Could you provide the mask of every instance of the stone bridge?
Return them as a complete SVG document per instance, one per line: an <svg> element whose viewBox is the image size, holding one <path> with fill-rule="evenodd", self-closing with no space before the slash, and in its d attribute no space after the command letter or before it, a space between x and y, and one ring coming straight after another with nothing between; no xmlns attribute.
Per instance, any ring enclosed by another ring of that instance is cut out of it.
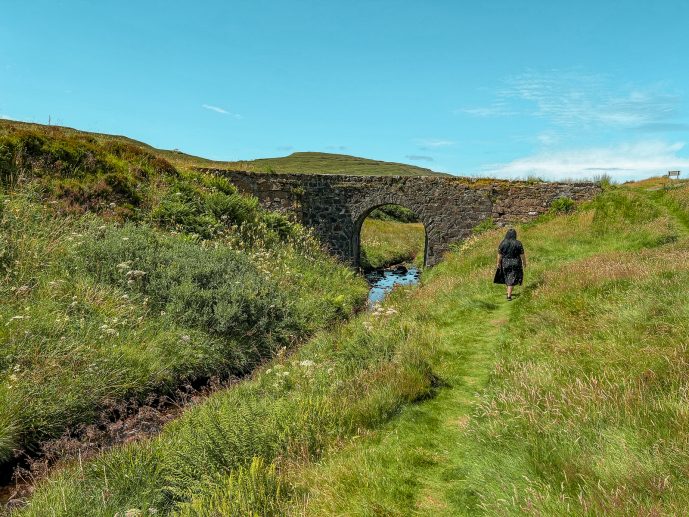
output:
<svg viewBox="0 0 689 517"><path fill-rule="evenodd" d="M547 211L553 200L564 196L579 201L590 199L600 191L600 186L592 183L570 183L524 182L444 176L361 176L318 174L286 174L239 172L218 169L200 168L199 170L228 178L242 192L254 195L264 207L294 214L299 222L315 229L318 236L339 257L356 267L359 263L360 232L363 221L373 209L385 204L397 204L412 210L424 225L426 234L425 265L436 265L452 243L460 242L469 236L476 225L490 218L499 226L530 220Z"/></svg>

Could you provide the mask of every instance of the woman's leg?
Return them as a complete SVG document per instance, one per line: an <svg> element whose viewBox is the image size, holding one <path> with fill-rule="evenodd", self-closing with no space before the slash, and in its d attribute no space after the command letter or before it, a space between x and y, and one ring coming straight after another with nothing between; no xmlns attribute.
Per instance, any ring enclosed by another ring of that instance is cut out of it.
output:
<svg viewBox="0 0 689 517"><path fill-rule="evenodd" d="M507 288L507 297L510 298L512 297L513 286L512 285L508 285Z"/></svg>

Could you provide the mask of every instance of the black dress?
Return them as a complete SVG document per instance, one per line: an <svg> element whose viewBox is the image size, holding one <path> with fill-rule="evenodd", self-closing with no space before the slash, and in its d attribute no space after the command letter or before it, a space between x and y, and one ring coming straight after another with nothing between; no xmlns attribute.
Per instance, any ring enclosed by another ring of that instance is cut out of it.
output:
<svg viewBox="0 0 689 517"><path fill-rule="evenodd" d="M523 270L521 256L525 252L522 243L518 240L509 240L507 239L502 241L498 249L501 256L501 264L506 285L511 286L518 285L522 285L523 279Z"/></svg>

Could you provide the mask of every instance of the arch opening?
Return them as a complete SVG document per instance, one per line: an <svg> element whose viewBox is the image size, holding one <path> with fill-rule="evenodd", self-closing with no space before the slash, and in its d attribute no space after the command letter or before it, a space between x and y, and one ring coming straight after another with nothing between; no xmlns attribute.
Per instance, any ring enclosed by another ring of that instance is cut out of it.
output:
<svg viewBox="0 0 689 517"><path fill-rule="evenodd" d="M418 214L413 210L399 203L381 203L371 207L362 214L355 222L352 244L352 256L355 261L354 265L365 272L399 264L412 265L420 268L426 266L428 254L428 235L427 228Z"/></svg>

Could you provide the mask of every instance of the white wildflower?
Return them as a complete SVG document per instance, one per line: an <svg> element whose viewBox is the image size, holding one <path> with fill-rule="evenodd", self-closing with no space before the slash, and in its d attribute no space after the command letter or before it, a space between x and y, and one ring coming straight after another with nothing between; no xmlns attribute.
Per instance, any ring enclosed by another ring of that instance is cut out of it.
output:
<svg viewBox="0 0 689 517"><path fill-rule="evenodd" d="M299 362L299 365L303 367L311 367L315 365L315 363L311 360L303 360Z"/></svg>
<svg viewBox="0 0 689 517"><path fill-rule="evenodd" d="M131 270L126 273L126 277L131 280L137 280L141 278L146 275L146 271L136 270Z"/></svg>
<svg viewBox="0 0 689 517"><path fill-rule="evenodd" d="M22 296L27 294L31 291L31 287L27 285L22 285L21 287L17 288L15 294L19 295L17 296Z"/></svg>

